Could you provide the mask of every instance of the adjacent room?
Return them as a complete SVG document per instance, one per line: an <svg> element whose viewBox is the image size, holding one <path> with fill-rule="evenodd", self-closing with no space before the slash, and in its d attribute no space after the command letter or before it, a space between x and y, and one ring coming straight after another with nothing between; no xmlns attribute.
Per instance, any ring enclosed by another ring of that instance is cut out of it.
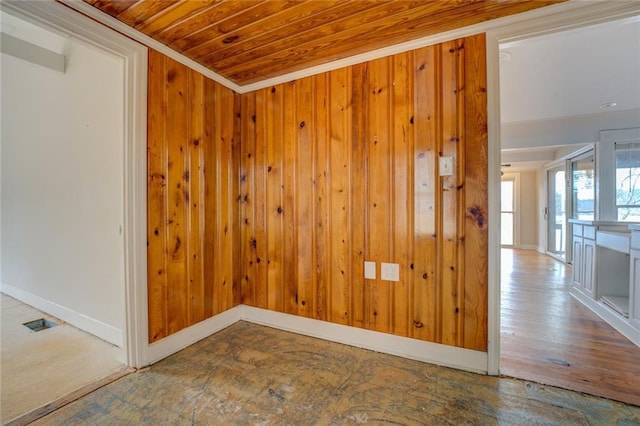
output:
<svg viewBox="0 0 640 426"><path fill-rule="evenodd" d="M640 6L637 2L517 1L456 2L230 1L2 1L2 245L2 422L45 424L186 422L208 424L351 424L391 422L399 424L640 422L637 376L632 369L612 378L608 393L601 372L589 366L604 359L622 369L637 363L640 304L633 259L638 229L628 227L636 205L616 199L615 187L633 194L632 186L615 180L634 173L634 151L640 127L640 90L616 74L608 77L626 86L623 93L581 81L588 76L573 57L571 31L616 44L616 36L638 52ZM23 378L32 361L67 376L98 359L90 349L65 343L56 336L63 327L90 337L116 364L40 403L18 409L12 382L45 389L57 388L44 372L42 385ZM28 358L11 351L23 338L44 340L54 351ZM4 314L13 310L37 317L30 328ZM594 92L588 101L562 92L569 74L575 93ZM601 57L611 66L621 59L603 42ZM54 367L61 351L81 356ZM632 58L626 78L640 71ZM559 72L558 60L577 68ZM7 367L21 357L26 366Z"/></svg>
<svg viewBox="0 0 640 426"><path fill-rule="evenodd" d="M640 21L629 18L502 44L500 48L502 144L501 179L502 311L501 370L503 374L639 404L640 372L640 335L628 325L634 321L629 312L629 295L637 291L629 273L633 256L629 225L639 220L635 185L640 166L637 153L640 131ZM616 312L614 307L598 302L612 298L626 295L626 311ZM624 248L612 251L604 238L612 235L627 240Z"/></svg>

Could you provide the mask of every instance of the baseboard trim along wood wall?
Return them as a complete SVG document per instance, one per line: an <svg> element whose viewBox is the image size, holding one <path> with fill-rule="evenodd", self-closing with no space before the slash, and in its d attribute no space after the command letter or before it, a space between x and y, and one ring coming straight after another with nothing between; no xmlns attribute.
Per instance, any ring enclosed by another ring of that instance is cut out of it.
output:
<svg viewBox="0 0 640 426"><path fill-rule="evenodd" d="M487 374L487 353L399 336L292 315L244 305L239 305L211 318L177 332L149 346L148 355L148 363L152 364L241 320L274 328L348 345L429 363L477 373Z"/></svg>

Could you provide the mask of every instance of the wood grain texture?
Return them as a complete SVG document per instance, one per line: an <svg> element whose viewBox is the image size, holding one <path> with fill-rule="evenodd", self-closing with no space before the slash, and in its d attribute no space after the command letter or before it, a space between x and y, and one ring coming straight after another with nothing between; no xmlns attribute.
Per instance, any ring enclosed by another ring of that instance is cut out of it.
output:
<svg viewBox="0 0 640 426"><path fill-rule="evenodd" d="M483 34L384 58L242 95L242 156L240 178L242 265L247 268L241 294L244 304L390 333L479 350L487 350L487 268L486 215L487 207L486 166L487 162L485 40ZM380 278L380 262L400 263L400 282L385 281ZM375 261L378 266L377 280L363 279L363 260ZM439 157L451 157L455 168L451 176L439 176Z"/></svg>
<svg viewBox="0 0 640 426"><path fill-rule="evenodd" d="M640 406L640 348L636 346L594 313L571 296L571 267L533 250L501 249L501 373L506 375L554 386L575 390Z"/></svg>
<svg viewBox="0 0 640 426"><path fill-rule="evenodd" d="M533 1L511 0L475 0L471 1L449 0L386 0L364 1L328 0L274 0L266 1L244 0L182 0L178 1L120 0L83 0L95 7L194 60L215 72L241 85L258 81L396 44L561 2L566 0L537 0Z"/></svg>
<svg viewBox="0 0 640 426"><path fill-rule="evenodd" d="M155 51L149 51L148 104L148 282L149 342L156 341L232 307L241 297L234 298L234 277L238 278L239 229L235 232L238 214L238 203L234 198L238 190L238 147L233 143L236 132L236 109L241 99L231 91Z"/></svg>

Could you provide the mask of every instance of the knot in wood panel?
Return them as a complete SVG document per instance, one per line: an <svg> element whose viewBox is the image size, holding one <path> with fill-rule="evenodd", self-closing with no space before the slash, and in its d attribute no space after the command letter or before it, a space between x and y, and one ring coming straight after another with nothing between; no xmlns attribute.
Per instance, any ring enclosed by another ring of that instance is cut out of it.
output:
<svg viewBox="0 0 640 426"><path fill-rule="evenodd" d="M485 215L480 206L472 206L468 208L466 212L467 216L471 217L479 228L484 229L484 228L486 224L486 220Z"/></svg>

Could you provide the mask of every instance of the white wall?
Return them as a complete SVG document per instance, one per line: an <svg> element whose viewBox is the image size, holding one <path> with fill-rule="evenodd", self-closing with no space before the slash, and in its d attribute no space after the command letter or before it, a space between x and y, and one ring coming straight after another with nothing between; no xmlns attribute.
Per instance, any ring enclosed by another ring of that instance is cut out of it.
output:
<svg viewBox="0 0 640 426"><path fill-rule="evenodd" d="M535 171L528 171L520 173L520 244L520 248L537 249L538 245L538 218L537 175Z"/></svg>
<svg viewBox="0 0 640 426"><path fill-rule="evenodd" d="M121 345L124 319L124 246L121 228L123 217L123 188L124 76L123 61L76 41L49 33L49 49L58 47L67 59L66 73L60 73L2 54L1 203L1 278L3 292L13 295L116 344Z"/></svg>

